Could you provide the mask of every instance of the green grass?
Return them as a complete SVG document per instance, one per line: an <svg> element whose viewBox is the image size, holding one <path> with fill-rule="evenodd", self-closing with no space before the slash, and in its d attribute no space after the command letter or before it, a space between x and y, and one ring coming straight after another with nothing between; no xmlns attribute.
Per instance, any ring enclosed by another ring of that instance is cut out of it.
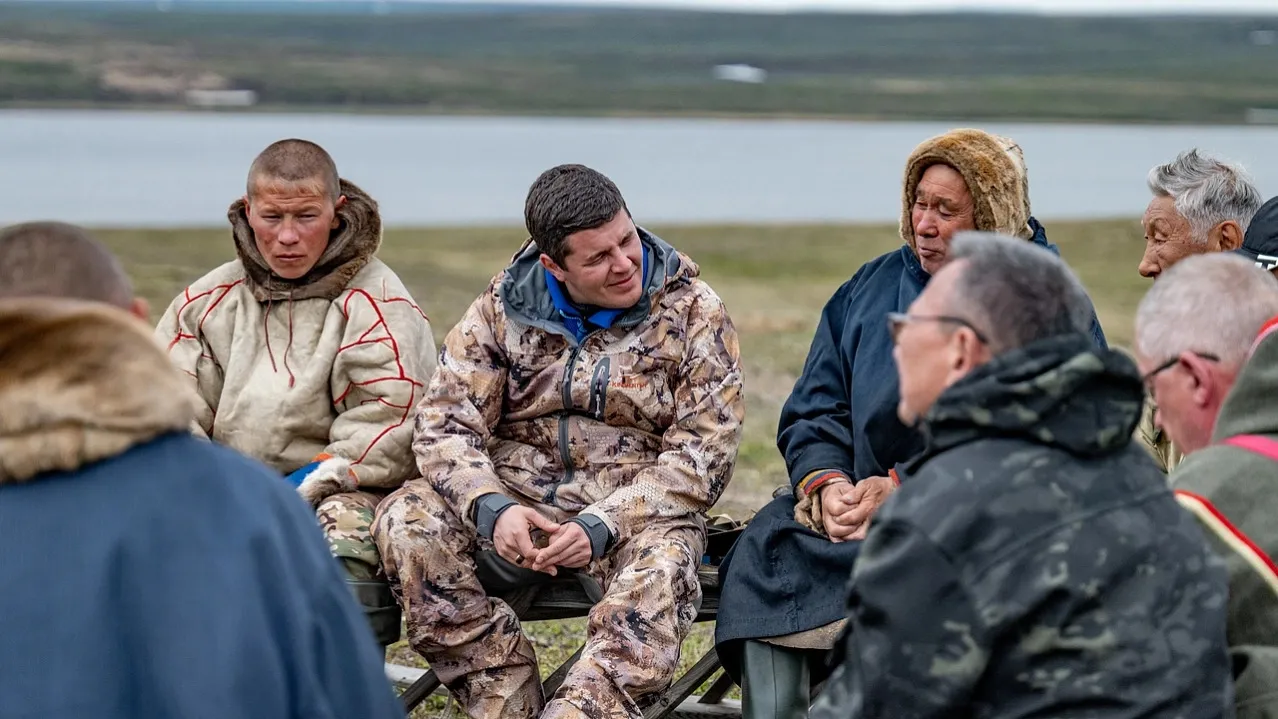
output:
<svg viewBox="0 0 1278 719"><path fill-rule="evenodd" d="M779 411L801 369L818 316L825 301L862 263L901 244L894 226L655 226L650 228L692 257L701 267L702 275L723 298L738 329L746 377L747 417L737 471L717 510L741 519L766 502L776 487L786 484L784 465L773 443ZM441 339L496 271L500 270L525 238L518 228L492 229L388 229L379 256L398 272L431 320L437 340ZM1136 220L1086 222L1045 222L1049 236L1090 290L1111 345L1129 345L1135 308L1149 283L1136 270L1144 245ZM234 257L229 230L163 231L101 231L101 236L123 259L156 318L185 285L216 265ZM539 623L527 626L546 674L577 649L584 632L584 620ZM712 627L705 623L697 626L682 655L685 668L711 645ZM402 664L422 663L402 644L392 648L393 658ZM415 717L446 716L445 701L437 698Z"/></svg>

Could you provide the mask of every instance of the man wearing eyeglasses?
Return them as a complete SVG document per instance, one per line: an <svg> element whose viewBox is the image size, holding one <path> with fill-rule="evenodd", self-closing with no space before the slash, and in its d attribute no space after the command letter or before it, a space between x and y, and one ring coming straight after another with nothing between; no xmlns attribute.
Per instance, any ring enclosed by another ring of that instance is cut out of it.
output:
<svg viewBox="0 0 1278 719"><path fill-rule="evenodd" d="M1200 526L1179 507L1160 470L1133 438L1144 395L1136 366L1126 354L1096 347L1089 335L1090 305L1082 285L1062 261L1047 250L1011 238L983 233L962 233L951 243L951 258L904 314L888 315L900 381L899 418L925 437L925 451L906 465L902 481L873 517L851 579L845 657L811 711L813 719L888 717L1069 717L1230 718L1231 678L1224 633L1227 584L1224 563L1212 553Z"/></svg>
<svg viewBox="0 0 1278 719"><path fill-rule="evenodd" d="M1228 640L1233 651L1239 716L1263 716L1241 712L1244 707L1278 717L1278 564L1278 525L1273 520L1278 511L1278 409L1273 400L1278 391L1278 281L1250 258L1229 253L1195 256L1164 272L1141 302L1136 315L1136 357L1149 391L1158 403L1155 421L1187 455L1169 479L1180 503L1201 521L1219 554L1227 560L1230 577Z"/></svg>

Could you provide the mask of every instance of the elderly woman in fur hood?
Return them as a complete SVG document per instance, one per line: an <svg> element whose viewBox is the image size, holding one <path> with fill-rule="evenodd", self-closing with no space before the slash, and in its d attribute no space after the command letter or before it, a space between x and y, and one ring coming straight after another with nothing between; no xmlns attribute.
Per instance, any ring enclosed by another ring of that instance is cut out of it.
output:
<svg viewBox="0 0 1278 719"><path fill-rule="evenodd" d="M330 154L314 143L292 139L276 142L261 153L250 168L246 195L232 204L228 212L237 257L191 284L170 305L155 330L174 364L189 376L197 395L198 432L264 462L290 478L317 513L334 554L341 559L369 613L383 612L390 635L398 636L398 610L381 578L377 552L368 529L379 501L417 472L411 446L411 413L435 367L436 350L428 320L395 273L374 256L381 242L381 222L376 202L353 183L340 178Z"/></svg>
<svg viewBox="0 0 1278 719"><path fill-rule="evenodd" d="M1027 174L1020 148L1012 140L964 128L929 139L917 147L906 162L900 230L903 246L864 265L836 291L823 310L802 374L782 410L777 443L787 465L790 486L753 519L721 567L722 598L716 629L716 644L726 669L742 685L746 718L806 716L809 684L820 680L826 670L817 659L832 645L845 617L845 586L873 512L900 481L899 466L922 449L922 437L897 419L898 387L886 314L905 311L945 261L952 236L963 230L993 231L1015 236L1057 251L1047 240L1043 226L1030 215ZM1101 328L1093 317L1093 332L1097 345L1106 345ZM944 317L919 317L918 321L946 321Z"/></svg>

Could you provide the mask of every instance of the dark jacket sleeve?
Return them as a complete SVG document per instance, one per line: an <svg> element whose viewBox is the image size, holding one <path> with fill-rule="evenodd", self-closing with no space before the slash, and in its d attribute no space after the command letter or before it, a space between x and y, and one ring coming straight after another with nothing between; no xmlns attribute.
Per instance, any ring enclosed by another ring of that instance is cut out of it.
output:
<svg viewBox="0 0 1278 719"><path fill-rule="evenodd" d="M778 447L785 460L792 486L796 486L804 476L817 469L837 469L853 477L853 449L850 389L852 380L847 369L843 346L848 297L859 278L859 273L835 292L824 308L806 359L803 371L781 411L778 434Z"/></svg>
<svg viewBox="0 0 1278 719"><path fill-rule="evenodd" d="M1094 341L1098 349L1108 349L1107 339L1094 308L1093 308L1091 328L1091 333Z"/></svg>
<svg viewBox="0 0 1278 719"><path fill-rule="evenodd" d="M812 719L899 717L923 719L961 715L988 662L990 646L973 603L949 557L925 535L907 523L891 520L874 527L861 548L849 597L849 622L845 657L810 712Z"/></svg>

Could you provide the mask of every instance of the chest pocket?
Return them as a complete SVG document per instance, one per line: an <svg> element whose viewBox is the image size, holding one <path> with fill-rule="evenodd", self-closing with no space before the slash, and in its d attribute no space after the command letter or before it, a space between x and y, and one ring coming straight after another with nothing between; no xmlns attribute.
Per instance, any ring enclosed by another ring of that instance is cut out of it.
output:
<svg viewBox="0 0 1278 719"><path fill-rule="evenodd" d="M610 425L653 431L673 423L675 400L672 389L677 363L671 359L627 351L597 355L582 353L574 377L571 411Z"/></svg>

